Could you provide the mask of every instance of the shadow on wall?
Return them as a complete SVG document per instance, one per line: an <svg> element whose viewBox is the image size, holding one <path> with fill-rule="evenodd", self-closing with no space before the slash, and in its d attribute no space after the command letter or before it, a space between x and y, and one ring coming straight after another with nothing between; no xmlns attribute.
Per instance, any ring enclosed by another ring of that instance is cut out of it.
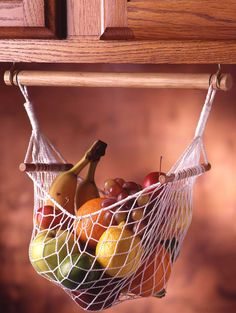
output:
<svg viewBox="0 0 236 313"><path fill-rule="evenodd" d="M101 186L106 178L120 176L126 179L141 182L146 173L157 169L159 165L159 157L163 155L163 169L168 170L178 158L192 137L206 92L187 90L108 89L64 88L41 88L33 87L30 91L43 132L52 140L69 162L75 163L84 151L95 139L100 138L108 143L107 155L99 166L96 179ZM235 247L236 229L234 221L236 220L236 191L235 186L236 166L235 162L236 148L236 131L235 127L236 115L236 87L231 92L218 94L206 129L205 140L209 158L212 164L212 171L197 180L194 196L194 212L193 221L168 286L167 296L161 300L150 298L124 303L106 312L127 312L131 310L136 313L149 312L169 313L173 312L190 313L201 312L213 313L236 312L236 256ZM17 88L6 87L2 82L0 92L1 99L0 114L1 157L0 170L1 175L0 194L1 213L0 218L0 312L8 313L82 312L63 291L37 275L32 268L28 259L28 247L32 229L33 187L31 181L18 171L18 164L23 161L30 134L30 126L23 108L23 98ZM214 72L217 67L209 66L93 65L27 65L21 64L22 68L72 69L85 70L139 71ZM225 65L222 70L231 72L236 78L236 67ZM2 65L1 78L5 69L9 69L8 65Z"/></svg>

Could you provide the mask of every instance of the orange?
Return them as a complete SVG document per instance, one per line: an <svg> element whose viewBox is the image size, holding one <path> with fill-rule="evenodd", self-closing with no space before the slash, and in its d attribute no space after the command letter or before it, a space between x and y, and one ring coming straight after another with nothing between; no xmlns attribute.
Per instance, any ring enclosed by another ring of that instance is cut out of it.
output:
<svg viewBox="0 0 236 313"><path fill-rule="evenodd" d="M81 206L78 210L76 214L77 217L83 217L75 223L76 233L79 238L82 242L87 243L90 247L95 248L100 238L104 232L110 226L111 222L111 218L107 218L106 211L100 211L102 202L105 198L95 198L88 201ZM88 217L83 218L84 214L85 215L98 212L98 213Z"/></svg>
<svg viewBox="0 0 236 313"><path fill-rule="evenodd" d="M154 296L165 288L166 284L170 277L171 271L171 256L164 247L159 245L156 249L154 253L143 263L134 276L128 286L130 292L143 297Z"/></svg>

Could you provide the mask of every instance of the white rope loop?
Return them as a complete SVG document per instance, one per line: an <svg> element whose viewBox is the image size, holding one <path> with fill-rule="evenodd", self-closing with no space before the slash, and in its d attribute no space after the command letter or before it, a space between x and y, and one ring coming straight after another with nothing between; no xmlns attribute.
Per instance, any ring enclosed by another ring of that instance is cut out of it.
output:
<svg viewBox="0 0 236 313"><path fill-rule="evenodd" d="M19 81L18 84L18 85L20 89L23 96L24 96L26 103L25 101L24 106L31 124L32 130L34 132L38 132L39 128L38 120L37 119L34 110L33 106L29 98L28 91L26 86L22 86Z"/></svg>
<svg viewBox="0 0 236 313"><path fill-rule="evenodd" d="M24 106L26 111L31 124L32 130L32 131L37 132L39 131L39 125L37 120L35 114L33 106L31 102L28 102L24 103Z"/></svg>
<svg viewBox="0 0 236 313"><path fill-rule="evenodd" d="M208 91L204 105L202 110L200 116L196 129L195 134L195 138L203 135L208 117L211 110L213 101L216 93L216 89L215 91L212 85L211 85L208 90Z"/></svg>

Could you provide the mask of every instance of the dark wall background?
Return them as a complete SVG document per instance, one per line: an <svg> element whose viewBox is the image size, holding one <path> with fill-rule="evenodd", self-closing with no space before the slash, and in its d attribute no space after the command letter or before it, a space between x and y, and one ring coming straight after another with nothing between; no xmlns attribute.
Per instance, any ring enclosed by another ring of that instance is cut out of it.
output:
<svg viewBox="0 0 236 313"><path fill-rule="evenodd" d="M84 151L95 139L100 138L108 143L107 154L99 166L96 178L100 186L107 177L121 176L126 179L140 181L150 171L158 169L160 155L164 155L163 169L168 170L181 154L192 137L206 93L205 91L183 90L115 89L55 88L42 88L37 87L29 89L43 131L54 143L69 162L76 162ZM161 300L148 298L124 303L109 310L110 313L143 312L219 313L236 311L236 225L236 156L236 86L229 92L218 92L205 134L205 140L209 158L212 164L212 170L197 180L194 196L194 212L193 221L183 246L181 255L176 264L169 283L167 296ZM23 108L23 99L18 89L6 86L1 81L0 92L0 153L1 157L0 168L0 313L44 313L48 312L69 313L82 312L64 292L36 274L30 264L28 258L28 246L32 230L33 188L31 181L23 174L18 171L18 164L23 161L30 134L30 126ZM64 69L128 71L215 72L216 66L147 66L109 65L22 65L18 68ZM231 72L236 80L236 66L225 65L222 70ZM5 69L9 69L10 64L1 64L1 79Z"/></svg>

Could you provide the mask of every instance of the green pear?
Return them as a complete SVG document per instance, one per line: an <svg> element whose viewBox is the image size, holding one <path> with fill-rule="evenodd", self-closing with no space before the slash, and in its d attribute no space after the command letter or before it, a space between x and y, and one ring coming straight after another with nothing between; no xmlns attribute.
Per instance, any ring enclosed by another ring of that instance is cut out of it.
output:
<svg viewBox="0 0 236 313"><path fill-rule="evenodd" d="M73 234L63 230L53 230L49 231L45 230L38 233L35 238L31 241L29 249L29 255L30 261L35 270L42 275L52 279L57 280L56 272L59 265L67 256L69 254L77 253L79 250L78 245L75 239Z"/></svg>

